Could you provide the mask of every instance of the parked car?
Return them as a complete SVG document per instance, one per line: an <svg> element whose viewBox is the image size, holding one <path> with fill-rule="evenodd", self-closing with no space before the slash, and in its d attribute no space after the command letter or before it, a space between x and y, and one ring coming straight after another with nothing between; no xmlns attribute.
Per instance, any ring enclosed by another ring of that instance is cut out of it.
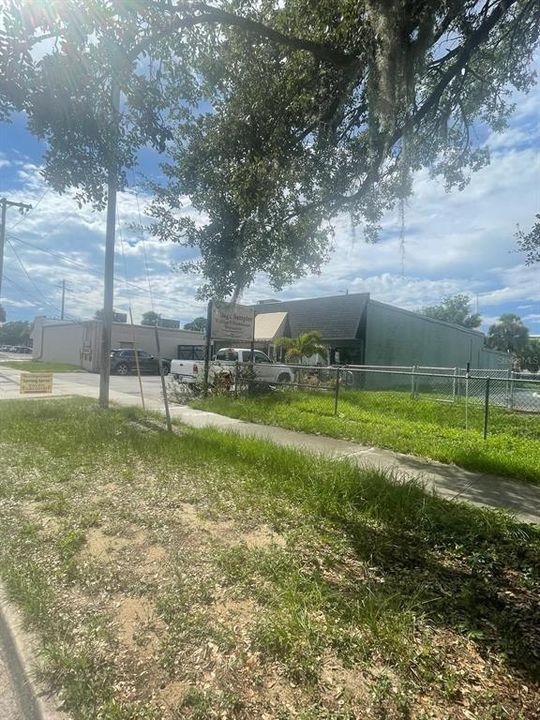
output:
<svg viewBox="0 0 540 720"><path fill-rule="evenodd" d="M155 356L141 349L123 349L118 349L112 350L110 355L111 369L111 373L122 375L126 375L137 372L137 364L135 354L137 352L140 372L150 374L159 374L159 359ZM163 372L166 376L170 371L170 361L166 359L162 359Z"/></svg>
<svg viewBox="0 0 540 720"><path fill-rule="evenodd" d="M290 383L294 381L294 371L288 366L275 363L263 352L255 349L253 356L253 366L256 379L265 383ZM212 383L216 373L225 373L234 374L236 363L247 364L252 362L251 350L243 348L223 348L218 351L209 368L209 382ZM171 360L171 372L174 378L184 383L191 384L202 381L204 374L204 361L178 360Z"/></svg>

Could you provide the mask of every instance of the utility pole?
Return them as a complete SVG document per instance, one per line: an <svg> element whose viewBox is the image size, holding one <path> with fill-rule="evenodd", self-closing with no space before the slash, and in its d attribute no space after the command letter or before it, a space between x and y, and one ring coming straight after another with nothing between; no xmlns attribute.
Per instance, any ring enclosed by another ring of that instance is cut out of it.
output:
<svg viewBox="0 0 540 720"><path fill-rule="evenodd" d="M22 212L31 210L32 206L28 204L10 201L5 198L0 199L1 210L0 233L0 300L1 298L3 272L4 248L5 245L6 231L7 207L17 207Z"/></svg>
<svg viewBox="0 0 540 720"><path fill-rule="evenodd" d="M105 263L104 272L104 302L102 322L102 335L100 373L99 402L100 406L106 410L109 406L110 358L112 335L113 309L114 279L114 257L115 241L117 194L118 161L116 156L117 148L117 143L115 143L110 160L108 176L106 235ZM120 102L120 85L114 76L111 81L111 98L112 112L116 121L118 121Z"/></svg>

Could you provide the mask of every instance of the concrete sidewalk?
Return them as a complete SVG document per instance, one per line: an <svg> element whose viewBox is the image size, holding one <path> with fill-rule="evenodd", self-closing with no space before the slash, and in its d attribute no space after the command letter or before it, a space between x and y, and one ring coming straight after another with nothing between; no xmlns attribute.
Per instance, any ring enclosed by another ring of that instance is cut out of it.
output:
<svg viewBox="0 0 540 720"><path fill-rule="evenodd" d="M277 444L331 457L348 459L361 467L373 467L392 473L399 478L415 477L423 481L427 488L450 500L459 500L490 507L509 509L519 520L540 525L540 487L492 475L475 473L458 467L374 447L363 446L353 442L252 423L184 406L171 406L171 416L187 425L196 428L211 427L271 441ZM81 385L76 376L70 379L68 374L63 374L55 379L54 396L67 396L80 395L98 398L98 386ZM18 398L18 371L0 366L0 398ZM132 391L128 393L114 388L124 386L115 378L111 378L110 400L119 404L133 406L141 403ZM155 392L147 398L146 407L150 410L163 412L163 406Z"/></svg>
<svg viewBox="0 0 540 720"><path fill-rule="evenodd" d="M7 660L0 647L0 717L4 720L25 720L16 697L16 694L12 685Z"/></svg>
<svg viewBox="0 0 540 720"><path fill-rule="evenodd" d="M7 595L0 583L0 720L69 720L69 715L58 709L59 699L51 694L35 677L35 670L39 666L39 644L34 636L23 628L22 613L7 600Z"/></svg>
<svg viewBox="0 0 540 720"><path fill-rule="evenodd" d="M278 427L255 424L184 406L173 406L170 411L173 417L192 427L198 428L211 427L272 441L277 444L331 457L348 459L360 467L374 467L391 473L398 478L418 478L425 483L427 490L434 490L437 494L450 500L461 500L488 507L509 509L519 519L525 522L540 524L540 487L491 475L474 473L458 467L374 447L364 446L348 441L283 429Z"/></svg>

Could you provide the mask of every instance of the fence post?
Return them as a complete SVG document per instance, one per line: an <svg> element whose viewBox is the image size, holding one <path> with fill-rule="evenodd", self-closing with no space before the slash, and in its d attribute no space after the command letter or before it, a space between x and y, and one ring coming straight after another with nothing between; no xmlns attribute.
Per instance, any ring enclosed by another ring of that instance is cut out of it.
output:
<svg viewBox="0 0 540 720"><path fill-rule="evenodd" d="M468 411L469 391L470 369L470 362L467 362L466 366L465 385L465 428L468 432Z"/></svg>
<svg viewBox="0 0 540 720"><path fill-rule="evenodd" d="M457 394L457 383L458 371L458 367L454 367L454 375L452 393L453 401L455 402Z"/></svg>
<svg viewBox="0 0 540 720"><path fill-rule="evenodd" d="M490 388L490 379L489 375L486 379L485 394L484 420L483 431L483 437L486 441L488 432L489 412Z"/></svg>
<svg viewBox="0 0 540 720"><path fill-rule="evenodd" d="M335 393L334 412L334 416L337 416L338 408L339 396L340 384L341 372L341 368L338 368L336 372L336 382Z"/></svg>
<svg viewBox="0 0 540 720"><path fill-rule="evenodd" d="M234 381L235 385L235 399L238 399L238 393L239 373L239 362L240 361L236 360L235 365L235 377Z"/></svg>
<svg viewBox="0 0 540 720"><path fill-rule="evenodd" d="M511 369L510 374L511 372L510 387L510 409L512 410L514 409L515 389L515 380L514 373Z"/></svg>
<svg viewBox="0 0 540 720"><path fill-rule="evenodd" d="M417 365L413 365L415 366L412 366L411 375L411 395L414 399L415 398L417 394L416 383L416 379L415 374L417 370Z"/></svg>

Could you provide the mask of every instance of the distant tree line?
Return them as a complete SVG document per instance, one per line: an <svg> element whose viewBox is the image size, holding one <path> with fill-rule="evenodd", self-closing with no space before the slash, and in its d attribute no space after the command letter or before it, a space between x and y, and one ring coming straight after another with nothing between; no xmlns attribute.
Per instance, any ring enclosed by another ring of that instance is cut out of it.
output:
<svg viewBox="0 0 540 720"><path fill-rule="evenodd" d="M31 335L33 324L28 321L11 321L3 324L0 328L0 345L29 346L31 343Z"/></svg>
<svg viewBox="0 0 540 720"><path fill-rule="evenodd" d="M473 329L479 327L481 323L481 316L477 313L471 312L469 295L463 294L457 294L453 296L447 296L443 298L440 304L436 305L426 306L421 309L420 313L427 317L459 325L464 327Z"/></svg>
<svg viewBox="0 0 540 720"><path fill-rule="evenodd" d="M540 340L529 336L529 330L518 315L511 313L505 313L494 323L489 327L486 339L486 345L490 348L512 354L514 361L514 367L518 370L526 370L537 373L540 369ZM444 297L439 305L424 306L419 312L427 317L459 325L471 329L478 328L482 321L480 314L471 312L471 298L465 294L455 294L457 295Z"/></svg>

